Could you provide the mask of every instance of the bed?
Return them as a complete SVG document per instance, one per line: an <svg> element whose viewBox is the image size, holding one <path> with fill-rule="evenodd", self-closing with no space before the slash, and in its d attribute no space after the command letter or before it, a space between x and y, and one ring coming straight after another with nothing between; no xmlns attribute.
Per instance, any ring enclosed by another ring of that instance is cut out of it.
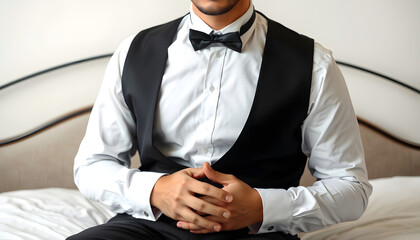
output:
<svg viewBox="0 0 420 240"><path fill-rule="evenodd" d="M72 171L73 159L84 133L90 112L92 106L87 106L56 113L56 115L30 129L23 129L22 133L6 138L0 138L0 239L63 239L86 228L106 222L114 214L98 203L86 199L77 191L73 182ZM408 131L393 127L396 123L383 121L370 115L373 109L377 110L374 115L380 115L383 110L374 106L375 102L363 100L363 91L371 92L367 86L383 83L387 77L370 71L344 63L340 63L346 78L359 120L359 125L365 152L370 181L374 188L368 207L364 215L357 221L338 224L315 232L299 235L304 240L327 239L413 239L420 239L420 142L417 137L420 133L420 125L416 124ZM420 122L420 91L392 79L380 89L392 89L377 93L380 103L382 94L386 99L390 91L403 93L398 101L404 106L409 105L414 107L405 109L398 109L402 119L407 119L412 122ZM6 86L0 86L0 102L12 96L19 96L20 88L34 88L40 76L65 68L73 68L77 65L100 61L103 66L109 54L48 69L18 80ZM310 185L314 180L306 170L301 181L301 185ZM133 167L138 167L138 156L135 156ZM30 84L23 80L32 79ZM53 74L52 79L58 76Z"/></svg>

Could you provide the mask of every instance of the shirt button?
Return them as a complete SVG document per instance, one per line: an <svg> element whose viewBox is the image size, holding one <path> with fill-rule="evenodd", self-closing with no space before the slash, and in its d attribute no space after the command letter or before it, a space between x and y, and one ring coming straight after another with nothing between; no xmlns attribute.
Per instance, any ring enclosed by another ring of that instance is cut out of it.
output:
<svg viewBox="0 0 420 240"><path fill-rule="evenodd" d="M274 226L271 226L266 230L271 231L274 229Z"/></svg>
<svg viewBox="0 0 420 240"><path fill-rule="evenodd" d="M145 211L142 213L147 217L149 217L149 214Z"/></svg>
<svg viewBox="0 0 420 240"><path fill-rule="evenodd" d="M226 49L224 48L222 49L221 50L216 52L215 55L216 59L218 59L222 60L225 56Z"/></svg>
<svg viewBox="0 0 420 240"><path fill-rule="evenodd" d="M212 93L215 89L215 88L212 84L209 89Z"/></svg>

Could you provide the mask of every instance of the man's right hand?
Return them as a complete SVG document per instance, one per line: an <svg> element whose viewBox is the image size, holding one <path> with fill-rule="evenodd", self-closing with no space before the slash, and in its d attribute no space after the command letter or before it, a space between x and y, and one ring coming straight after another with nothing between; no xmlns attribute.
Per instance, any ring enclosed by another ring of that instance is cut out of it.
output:
<svg viewBox="0 0 420 240"><path fill-rule="evenodd" d="M205 214L220 217L228 218L232 215L227 209L214 205L195 196L195 194L212 197L224 202L231 202L233 199L232 195L226 191L213 186L207 183L202 182L196 179L205 177L205 175L202 168L188 168L169 175L163 176L156 182L151 194L151 205L159 209L165 215L175 220L180 220L189 222L208 230L217 232L221 230L221 224L207 219L203 215Z"/></svg>

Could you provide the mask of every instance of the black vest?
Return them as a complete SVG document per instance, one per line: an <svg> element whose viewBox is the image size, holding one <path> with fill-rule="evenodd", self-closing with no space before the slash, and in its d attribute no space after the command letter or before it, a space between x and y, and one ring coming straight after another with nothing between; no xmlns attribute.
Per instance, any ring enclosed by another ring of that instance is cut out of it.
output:
<svg viewBox="0 0 420 240"><path fill-rule="evenodd" d="M250 114L242 131L231 149L212 166L215 170L234 175L252 187L265 188L287 188L298 185L306 163L306 158L301 149L302 140L301 125L306 117L308 109L312 74L314 44L313 40L298 34L273 21L268 18L268 31L258 83ZM165 69L167 58L167 49L172 43L182 18L142 31L134 39L130 47L123 70L122 81L123 94L127 105L134 116L137 127L137 139L142 171L149 171L171 173L186 168L174 162L172 157L165 156L153 146L153 128L155 113L161 82Z"/></svg>

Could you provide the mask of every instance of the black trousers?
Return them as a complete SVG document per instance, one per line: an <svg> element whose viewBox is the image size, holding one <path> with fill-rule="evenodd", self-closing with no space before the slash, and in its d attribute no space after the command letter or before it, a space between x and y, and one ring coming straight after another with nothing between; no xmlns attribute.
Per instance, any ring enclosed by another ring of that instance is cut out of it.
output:
<svg viewBox="0 0 420 240"><path fill-rule="evenodd" d="M163 215L156 222L140 219L138 219L126 214L117 214L114 218L110 219L107 223L87 229L66 239L71 240L138 240L243 240L298 240L298 237L278 232L254 235L252 234L248 234L248 229L207 234L193 234L186 230L176 227L176 221L169 218Z"/></svg>

